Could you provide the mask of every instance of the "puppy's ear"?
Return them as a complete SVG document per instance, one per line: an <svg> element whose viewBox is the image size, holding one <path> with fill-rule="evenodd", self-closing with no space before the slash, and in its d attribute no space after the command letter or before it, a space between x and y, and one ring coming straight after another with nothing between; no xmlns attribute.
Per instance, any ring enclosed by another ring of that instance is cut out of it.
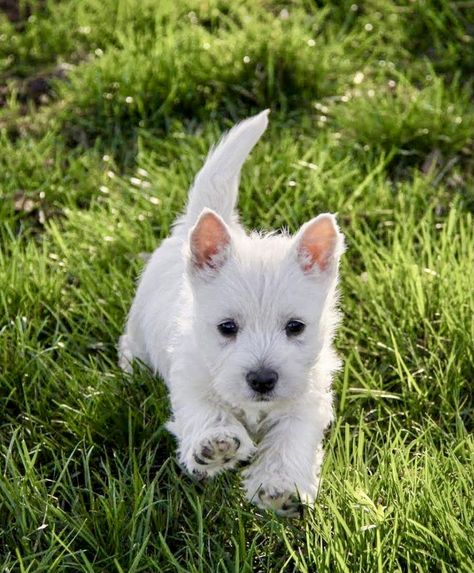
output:
<svg viewBox="0 0 474 573"><path fill-rule="evenodd" d="M224 222L215 212L209 209L204 209L201 213L195 225L190 232L190 243L191 265L194 270L217 270L224 264L228 257L230 250L231 239L227 225Z"/></svg>
<svg viewBox="0 0 474 573"><path fill-rule="evenodd" d="M306 275L316 270L322 273L329 273L336 270L339 258L344 250L344 239L338 228L335 217L333 215L325 213L318 216L303 225L295 237L296 245L296 251L298 262Z"/></svg>

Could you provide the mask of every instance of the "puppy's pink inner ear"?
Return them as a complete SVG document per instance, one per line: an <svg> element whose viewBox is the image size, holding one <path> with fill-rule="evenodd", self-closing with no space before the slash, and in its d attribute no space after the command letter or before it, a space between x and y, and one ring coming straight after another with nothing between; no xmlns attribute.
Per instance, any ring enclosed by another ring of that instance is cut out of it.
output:
<svg viewBox="0 0 474 573"><path fill-rule="evenodd" d="M321 271L325 271L329 264L334 253L337 242L338 234L337 228L333 217L329 215L320 215L311 222L308 225L304 230L298 244L298 257L304 271L309 273L316 264Z"/></svg>
<svg viewBox="0 0 474 573"><path fill-rule="evenodd" d="M217 268L222 265L225 259L224 255L230 242L230 236L227 228L224 222L214 212L208 211L202 214L198 220L191 234L190 244L193 263L197 268Z"/></svg>

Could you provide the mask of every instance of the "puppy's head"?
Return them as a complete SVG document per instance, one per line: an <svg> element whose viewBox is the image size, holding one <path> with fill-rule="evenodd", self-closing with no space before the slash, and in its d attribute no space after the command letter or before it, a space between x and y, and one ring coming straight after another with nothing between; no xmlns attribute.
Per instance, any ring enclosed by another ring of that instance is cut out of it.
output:
<svg viewBox="0 0 474 573"><path fill-rule="evenodd" d="M323 348L330 340L338 318L334 310L339 257L343 251L343 238L332 215L323 214L306 223L294 237L280 236L247 236L239 232L233 232L215 212L205 209L189 235L188 274L193 296L193 319L196 338L205 361L212 375L212 390L223 399L237 407L244 407L250 402L261 404L300 398L307 388L310 371L316 363Z"/></svg>

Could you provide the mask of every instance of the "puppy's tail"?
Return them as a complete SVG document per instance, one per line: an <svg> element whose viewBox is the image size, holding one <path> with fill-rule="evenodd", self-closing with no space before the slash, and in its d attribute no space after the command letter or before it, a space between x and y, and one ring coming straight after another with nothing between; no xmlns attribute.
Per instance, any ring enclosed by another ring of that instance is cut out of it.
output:
<svg viewBox="0 0 474 573"><path fill-rule="evenodd" d="M184 220L187 228L193 226L203 209L208 208L212 209L227 222L231 221L233 211L237 203L238 189L241 168L247 157L267 127L269 109L260 113L241 122L231 129L220 141L217 146L211 149L203 167L197 175L191 188Z"/></svg>

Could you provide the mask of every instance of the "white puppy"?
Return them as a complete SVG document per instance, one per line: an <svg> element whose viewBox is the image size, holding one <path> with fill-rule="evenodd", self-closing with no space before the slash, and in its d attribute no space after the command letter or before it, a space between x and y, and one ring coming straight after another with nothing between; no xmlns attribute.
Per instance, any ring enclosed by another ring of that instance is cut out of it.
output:
<svg viewBox="0 0 474 573"><path fill-rule="evenodd" d="M248 500L284 515L296 515L300 501L311 504L317 495L323 434L333 418L331 379L340 364L331 343L338 322L337 299L338 261L345 245L333 215L322 214L304 224L295 236L247 234L239 223L235 211L241 166L268 125L268 110L235 126L210 153L191 189L185 214L177 220L172 233L152 255L140 280L124 334L119 343L120 366L129 372L133 358L139 359L164 378L169 390L172 408L172 419L167 426L177 439L180 462L191 474L210 477L251 458L251 464L242 472Z"/></svg>

